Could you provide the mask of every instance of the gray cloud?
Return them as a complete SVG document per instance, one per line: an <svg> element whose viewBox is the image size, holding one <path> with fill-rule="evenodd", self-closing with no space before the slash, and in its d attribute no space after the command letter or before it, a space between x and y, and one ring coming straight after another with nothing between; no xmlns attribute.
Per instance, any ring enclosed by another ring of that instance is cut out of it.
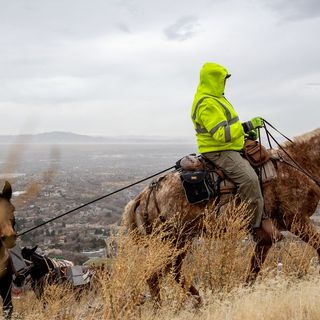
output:
<svg viewBox="0 0 320 320"><path fill-rule="evenodd" d="M131 33L130 28L124 23L117 23L117 26L119 30L125 33Z"/></svg>
<svg viewBox="0 0 320 320"><path fill-rule="evenodd" d="M298 20L311 18L315 18L320 16L320 0L268 0L267 5L268 6L280 14L284 19L291 20Z"/></svg>
<svg viewBox="0 0 320 320"><path fill-rule="evenodd" d="M190 16L183 16L185 17L181 17L178 21L164 29L164 33L169 40L185 41L191 38L197 33L199 25L198 19L196 17Z"/></svg>

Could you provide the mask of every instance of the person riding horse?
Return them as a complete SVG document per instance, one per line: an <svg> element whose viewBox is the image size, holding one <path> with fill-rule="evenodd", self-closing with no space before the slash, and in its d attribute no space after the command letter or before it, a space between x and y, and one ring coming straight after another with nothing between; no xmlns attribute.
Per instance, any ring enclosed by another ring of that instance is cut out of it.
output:
<svg viewBox="0 0 320 320"><path fill-rule="evenodd" d="M264 208L264 201L258 177L255 171L247 160L240 155L243 149L246 135L257 138L257 128L263 127L263 119L260 117L256 117L247 122L241 123L237 114L233 107L224 95L224 91L227 79L231 76L225 67L215 63L205 63L200 72L200 82L197 88L193 102L191 115L196 133L198 149L199 153L211 162L237 185L237 192L241 200L249 202L249 207L253 214L251 222L251 231L256 241L267 241L278 240L282 237L280 233L271 222L271 220L265 217Z"/></svg>

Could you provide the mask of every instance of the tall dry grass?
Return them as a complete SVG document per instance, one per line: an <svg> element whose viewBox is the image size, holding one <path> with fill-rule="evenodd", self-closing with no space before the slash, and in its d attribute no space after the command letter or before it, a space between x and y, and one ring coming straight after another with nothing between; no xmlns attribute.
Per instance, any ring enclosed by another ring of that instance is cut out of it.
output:
<svg viewBox="0 0 320 320"><path fill-rule="evenodd" d="M27 293L18 300L14 300L15 315L17 319L137 319L262 319L320 319L320 306L317 302L320 294L320 278L317 271L316 254L311 248L294 238L285 240L275 246L271 251L255 285L249 288L244 286L244 281L248 272L249 262L254 246L245 228L248 222L246 206L230 206L221 216L213 210L208 210L203 227L203 232L188 245L188 253L182 269L183 276L188 284L193 282L200 291L204 304L198 309L194 308L194 299L175 282L172 271L163 277L160 284L162 302L160 306L156 306L150 297L146 281L155 271L159 272L183 250L172 240L163 241L175 227L157 228L150 237L129 236L124 232L120 232L111 240L117 247L117 254L106 262L104 269L99 271L92 285L92 290L84 291L78 302L71 290L62 286L47 286L43 301L37 301L32 291ZM46 307L42 307L45 301Z"/></svg>

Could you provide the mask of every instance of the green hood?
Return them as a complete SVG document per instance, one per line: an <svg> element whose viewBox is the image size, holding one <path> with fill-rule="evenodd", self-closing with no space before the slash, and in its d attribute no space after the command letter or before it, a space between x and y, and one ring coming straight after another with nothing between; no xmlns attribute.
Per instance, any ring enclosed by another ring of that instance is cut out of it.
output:
<svg viewBox="0 0 320 320"><path fill-rule="evenodd" d="M205 63L202 68L200 72L200 82L196 94L198 97L204 95L211 95L217 97L222 97L224 93L225 85L225 80L228 74L227 69L219 64L213 63Z"/></svg>

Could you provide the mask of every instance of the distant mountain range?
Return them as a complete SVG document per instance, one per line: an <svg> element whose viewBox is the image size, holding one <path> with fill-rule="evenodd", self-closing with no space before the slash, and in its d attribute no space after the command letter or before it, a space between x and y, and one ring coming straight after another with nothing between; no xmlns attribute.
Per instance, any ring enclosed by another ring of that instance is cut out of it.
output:
<svg viewBox="0 0 320 320"><path fill-rule="evenodd" d="M195 139L188 137L174 137L148 136L126 136L112 137L96 136L84 135L68 132L47 132L45 133L34 134L16 135L0 135L0 144L24 143L37 144L101 144L124 143L174 143L193 144Z"/></svg>

